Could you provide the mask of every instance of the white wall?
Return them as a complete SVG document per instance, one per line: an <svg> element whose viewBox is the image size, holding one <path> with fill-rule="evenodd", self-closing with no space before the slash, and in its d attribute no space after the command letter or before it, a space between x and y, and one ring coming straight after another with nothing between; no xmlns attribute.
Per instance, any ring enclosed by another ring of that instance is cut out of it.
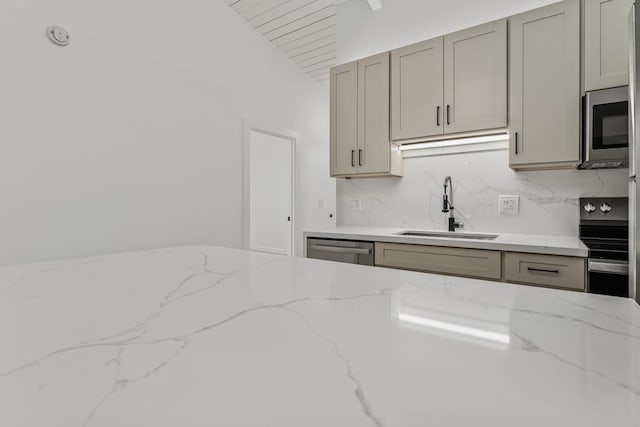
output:
<svg viewBox="0 0 640 427"><path fill-rule="evenodd" d="M456 215L465 221L465 231L506 232L576 236L578 232L578 198L589 196L627 196L627 170L513 172L508 166L508 151L497 151L404 159L404 178L390 178L337 180L338 225L355 226L401 226L446 229L446 215L441 213L444 176L452 175L454 184ZM429 0L384 0L382 9L373 13L363 0L349 0L337 8L337 59L341 63L514 14L553 2L546 0ZM521 213L515 217L498 214L498 197L502 195L521 195ZM362 211L350 211L345 208L347 199L358 198L362 200Z"/></svg>
<svg viewBox="0 0 640 427"><path fill-rule="evenodd" d="M0 264L6 264L175 245L203 243L239 247L242 241L242 156L243 120L296 131L299 135L300 184L298 229L328 225L335 198L335 186L328 176L328 97L325 89L314 83L220 0L57 0L3 0L0 4L0 221ZM54 46L45 38L45 28L54 23L69 29L72 44L65 48ZM325 200L325 209L318 209L318 199Z"/></svg>

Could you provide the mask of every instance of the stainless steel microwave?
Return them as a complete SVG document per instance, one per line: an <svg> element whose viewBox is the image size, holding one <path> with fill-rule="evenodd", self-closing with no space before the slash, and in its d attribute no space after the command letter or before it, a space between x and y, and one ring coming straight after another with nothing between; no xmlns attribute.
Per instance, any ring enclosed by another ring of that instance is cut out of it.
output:
<svg viewBox="0 0 640 427"><path fill-rule="evenodd" d="M629 99L628 86L618 87L587 92L584 97L583 104L583 162L580 167L582 169L617 168L629 167L629 114L628 109Z"/></svg>

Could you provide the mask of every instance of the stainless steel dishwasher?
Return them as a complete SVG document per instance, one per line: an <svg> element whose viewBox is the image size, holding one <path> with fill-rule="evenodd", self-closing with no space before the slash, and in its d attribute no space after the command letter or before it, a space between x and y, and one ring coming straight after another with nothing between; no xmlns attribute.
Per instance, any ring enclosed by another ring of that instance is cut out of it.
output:
<svg viewBox="0 0 640 427"><path fill-rule="evenodd" d="M347 263L374 266L374 242L343 240L307 238L307 258L319 259Z"/></svg>

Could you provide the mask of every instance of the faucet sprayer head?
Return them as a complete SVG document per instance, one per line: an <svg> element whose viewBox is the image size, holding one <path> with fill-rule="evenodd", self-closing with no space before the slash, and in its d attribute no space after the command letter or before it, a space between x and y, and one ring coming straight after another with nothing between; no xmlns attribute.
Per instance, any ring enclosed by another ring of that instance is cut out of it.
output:
<svg viewBox="0 0 640 427"><path fill-rule="evenodd" d="M445 193L443 196L443 205L442 212L444 213L448 213L449 211L449 204L448 197Z"/></svg>

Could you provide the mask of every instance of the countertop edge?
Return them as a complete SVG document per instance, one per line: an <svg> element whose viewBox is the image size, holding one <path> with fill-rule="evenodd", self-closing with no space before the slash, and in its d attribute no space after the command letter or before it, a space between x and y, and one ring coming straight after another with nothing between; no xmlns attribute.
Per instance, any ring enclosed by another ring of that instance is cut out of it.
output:
<svg viewBox="0 0 640 427"><path fill-rule="evenodd" d="M303 231L303 240L308 237L356 240L378 242L411 244L429 246L437 246L492 250L549 255L568 256L586 258L588 257L588 247L576 248L548 245L538 245L524 242L520 243L508 242L500 241L500 236L494 241L470 240L408 236L400 236L389 234L364 234L334 231Z"/></svg>

